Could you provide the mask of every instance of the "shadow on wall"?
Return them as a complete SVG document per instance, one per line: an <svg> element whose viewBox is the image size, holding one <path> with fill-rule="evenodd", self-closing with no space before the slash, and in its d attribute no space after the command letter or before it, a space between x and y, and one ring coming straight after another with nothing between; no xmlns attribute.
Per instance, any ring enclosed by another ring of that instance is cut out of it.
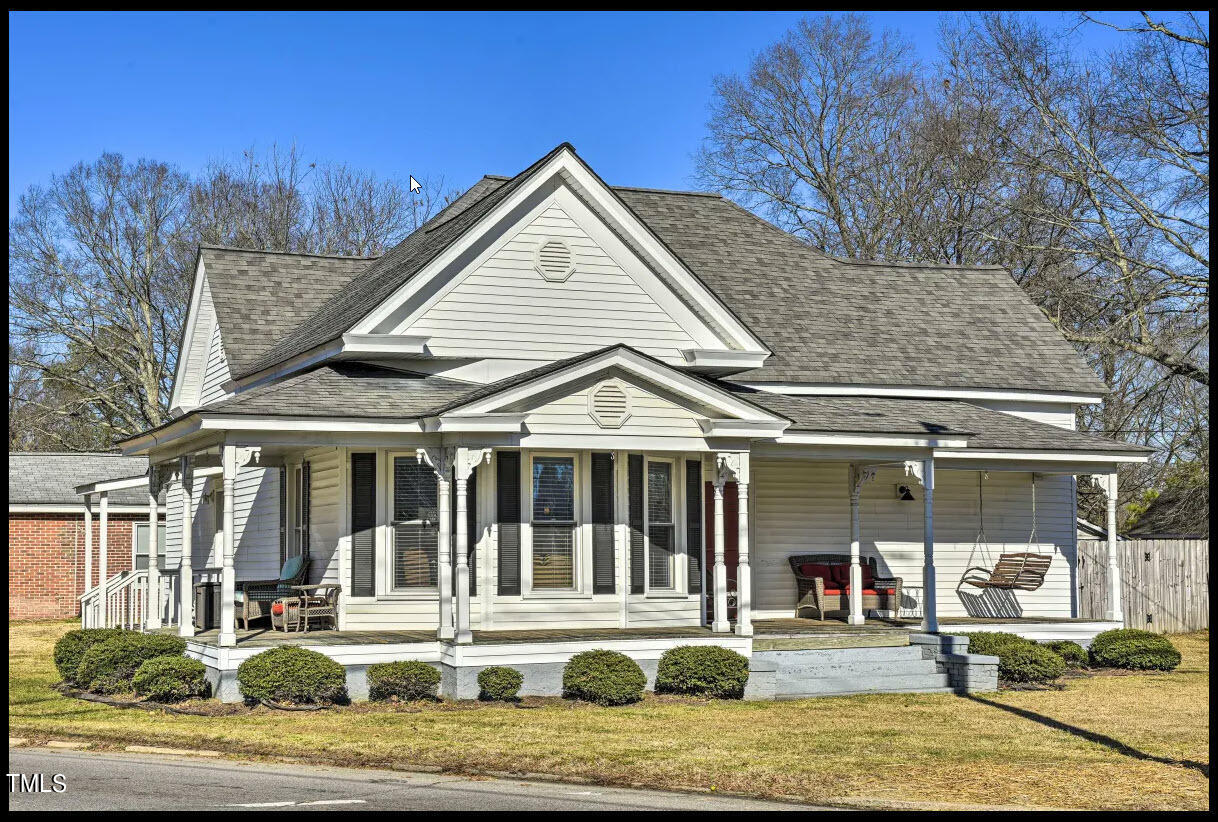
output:
<svg viewBox="0 0 1218 822"><path fill-rule="evenodd" d="M1020 618L1024 611L1012 590L992 588L977 589L977 593L964 590L958 588L956 593L967 615L971 617L1004 618Z"/></svg>

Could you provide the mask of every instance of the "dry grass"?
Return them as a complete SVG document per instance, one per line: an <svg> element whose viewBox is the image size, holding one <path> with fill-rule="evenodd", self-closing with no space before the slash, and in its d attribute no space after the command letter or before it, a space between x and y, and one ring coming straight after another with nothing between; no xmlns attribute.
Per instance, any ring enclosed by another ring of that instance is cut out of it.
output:
<svg viewBox="0 0 1218 822"><path fill-rule="evenodd" d="M49 737L215 749L246 756L299 756L306 751L324 751L313 758L334 764L531 772L661 788L688 787L863 807L944 807L940 803L1037 807L1125 809L1208 809L1208 632L1172 637L1185 659L1176 673L1070 678L1062 690L1006 692L972 698L947 695L877 695L774 703L706 702L652 697L633 707L610 709L545 700L531 710L491 705L363 706L316 713L281 713L261 708L226 716L181 716L123 710L67 699L49 688L58 678L50 659L51 644L69 623L10 623L10 734L40 739Z"/></svg>

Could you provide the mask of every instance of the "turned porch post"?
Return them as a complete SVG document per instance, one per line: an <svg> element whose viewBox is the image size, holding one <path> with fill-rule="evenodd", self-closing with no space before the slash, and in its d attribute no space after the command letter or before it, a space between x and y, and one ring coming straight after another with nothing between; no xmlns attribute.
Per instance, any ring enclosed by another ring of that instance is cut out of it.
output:
<svg viewBox="0 0 1218 822"><path fill-rule="evenodd" d="M452 640L456 637L453 619L452 548L452 529L450 505L451 481L457 451L456 447L428 447L416 449L418 462L428 464L433 470L437 478L438 512L437 547L438 622L437 637L441 640Z"/></svg>
<svg viewBox="0 0 1218 822"><path fill-rule="evenodd" d="M85 494L83 498L83 513L85 533L84 540L84 585L82 593L88 592L93 584L93 522L91 504L92 494ZM81 614L82 628L97 627L91 624L92 615L86 609L90 606L82 605Z"/></svg>
<svg viewBox="0 0 1218 822"><path fill-rule="evenodd" d="M727 587L725 557L725 529L723 505L723 494L726 475L721 470L717 470L713 482L714 512L714 556L713 579L714 616L711 630L718 633L727 633L730 629L730 624L727 618Z"/></svg>
<svg viewBox="0 0 1218 822"><path fill-rule="evenodd" d="M180 458L177 492L181 511L181 529L179 583L179 634L183 637L193 637L195 632L193 618L193 547L192 543L193 531L193 479L190 455L185 455Z"/></svg>
<svg viewBox="0 0 1218 822"><path fill-rule="evenodd" d="M1106 496L1107 516L1106 520L1108 559L1107 575L1109 588L1109 594L1106 606L1106 618L1110 621L1123 621L1123 613L1119 557L1117 512L1118 498L1118 474L1114 472L1104 475L1096 475L1091 478Z"/></svg>
<svg viewBox="0 0 1218 822"><path fill-rule="evenodd" d="M149 484L148 541L148 567L144 622L145 628L151 630L161 628L161 610L160 570L157 562L159 521L158 500L161 479L158 467L150 465L148 471Z"/></svg>
<svg viewBox="0 0 1218 822"><path fill-rule="evenodd" d="M484 461L489 464L491 457L491 449L458 448L456 453L455 474L456 509L455 513L456 527L456 540L454 629L456 643L472 643L472 633L470 627L470 570L468 564L469 549L467 520L468 514L468 478L472 475L478 464Z"/></svg>
<svg viewBox="0 0 1218 822"><path fill-rule="evenodd" d="M925 499L924 530L923 604L923 616L922 629L929 633L938 632L936 584L936 570L934 564L933 499L934 485L934 461L931 457L922 461L922 481Z"/></svg>
<svg viewBox="0 0 1218 822"><path fill-rule="evenodd" d="M223 647L234 647L236 643L235 574L235 525L234 494L235 482L239 469L258 457L260 449L225 445L222 452L223 525L221 583L221 611L219 645Z"/></svg>
<svg viewBox="0 0 1218 822"><path fill-rule="evenodd" d="M99 627L108 627L108 542L108 492L102 491L99 495L99 531L100 541L99 564Z"/></svg>
<svg viewBox="0 0 1218 822"><path fill-rule="evenodd" d="M848 625L860 625L864 623L862 604L863 595L861 564L860 511L861 492L864 483L874 478L876 472L874 468L870 468L851 465L849 471L850 517L850 554L851 558Z"/></svg>

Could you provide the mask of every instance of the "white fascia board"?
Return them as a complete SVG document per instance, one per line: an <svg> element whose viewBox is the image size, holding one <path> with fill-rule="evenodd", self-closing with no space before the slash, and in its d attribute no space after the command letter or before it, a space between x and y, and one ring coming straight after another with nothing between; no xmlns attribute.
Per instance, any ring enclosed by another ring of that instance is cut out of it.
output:
<svg viewBox="0 0 1218 822"><path fill-rule="evenodd" d="M486 413L480 414L445 415L424 420L424 431L445 433L470 432L518 433L523 430L526 415L510 413Z"/></svg>
<svg viewBox="0 0 1218 822"><path fill-rule="evenodd" d="M1112 452L1026 451L1017 450L1003 451L988 451L950 450L956 447L943 445L933 453L936 458L1008 461L1084 462L1119 463L1146 463L1149 459L1149 455L1145 454Z"/></svg>
<svg viewBox="0 0 1218 822"><path fill-rule="evenodd" d="M426 347L429 337L388 334L367 334L347 333L342 336L342 346L335 358L351 358L372 355L405 356L424 356L428 353Z"/></svg>
<svg viewBox="0 0 1218 822"><path fill-rule="evenodd" d="M231 379L223 384L222 388L230 394L237 394L241 390L247 390L334 358L343 351L343 342L341 338L323 344L268 369L254 373L242 378Z"/></svg>
<svg viewBox="0 0 1218 822"><path fill-rule="evenodd" d="M765 352L726 350L698 349L688 349L681 352L686 362L695 368L711 368L716 369L729 368L744 369L759 368L763 366L766 359L771 355Z"/></svg>
<svg viewBox="0 0 1218 822"><path fill-rule="evenodd" d="M1089 394L996 389L971 389L940 387L873 385L862 384L854 385L789 382L752 382L731 380L734 384L761 391L778 394L817 396L862 396L928 399L996 400L1031 402L1051 402L1077 404L1094 404L1104 401L1102 396Z"/></svg>
<svg viewBox="0 0 1218 822"><path fill-rule="evenodd" d="M203 419L201 429L206 430L245 431L284 431L305 432L320 431L423 433L423 423L417 418L375 418L281 417L270 417L209 415Z"/></svg>
<svg viewBox="0 0 1218 822"><path fill-rule="evenodd" d="M966 447L967 439L962 436L921 437L901 434L864 434L795 432L784 434L777 439L778 444L807 445L837 445L901 447L924 448Z"/></svg>
<svg viewBox="0 0 1218 822"><path fill-rule="evenodd" d="M79 495L107 492L132 488L143 487L148 488L149 480L147 473L127 477L79 485L74 488L74 492Z"/></svg>
<svg viewBox="0 0 1218 822"><path fill-rule="evenodd" d="M453 411L453 415L488 413L504 406L519 402L607 368L616 367L642 379L659 385L692 401L706 405L734 417L757 421L788 422L782 418L740 401L725 392L707 385L700 380L668 366L660 366L630 350L616 348L600 355L479 400Z"/></svg>
<svg viewBox="0 0 1218 822"><path fill-rule="evenodd" d="M731 437L770 438L779 437L791 425L787 420L769 421L726 419L699 419L698 423L704 435L708 437Z"/></svg>
<svg viewBox="0 0 1218 822"><path fill-rule="evenodd" d="M193 283L191 289L191 295L187 314L183 325L182 344L179 350L173 386L170 401L170 408L182 408L181 387L185 371L188 366L194 334L194 324L197 318L200 306L205 275L205 268L202 254L199 254Z"/></svg>
<svg viewBox="0 0 1218 822"><path fill-rule="evenodd" d="M84 502L72 505L64 504L47 504L37 503L9 504L9 514L29 513L34 514L46 514L59 513L83 516L84 508ZM148 504L138 505L108 503L107 509L108 514L139 514L146 515L148 511ZM164 513L167 508L163 505L158 505L158 513Z"/></svg>
<svg viewBox="0 0 1218 822"><path fill-rule="evenodd" d="M594 202L598 210L630 238L638 248L650 257L658 269L668 274L676 285L697 302L710 318L742 349L770 353L763 343L752 334L709 289L696 278L600 181L595 178L572 152L564 148L505 199L466 230L465 234L385 300L350 330L357 333L369 333L386 322L397 308L427 286L429 281L461 257L477 238L514 211L558 174Z"/></svg>

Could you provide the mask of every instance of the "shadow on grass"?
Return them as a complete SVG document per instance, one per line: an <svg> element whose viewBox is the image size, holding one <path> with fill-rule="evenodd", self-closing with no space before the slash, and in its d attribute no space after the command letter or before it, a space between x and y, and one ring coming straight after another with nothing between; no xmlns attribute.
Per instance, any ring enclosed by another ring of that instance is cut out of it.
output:
<svg viewBox="0 0 1218 822"><path fill-rule="evenodd" d="M1210 764L1189 760L1181 760L1153 755L1132 747L1112 737L1069 724L1036 712L990 700L975 694L967 694L967 699L1014 714L1022 718L1039 723L1047 727L1070 734L1107 748L1119 754L1139 760L1184 767L1200 772L1208 779L1210 774Z"/></svg>

